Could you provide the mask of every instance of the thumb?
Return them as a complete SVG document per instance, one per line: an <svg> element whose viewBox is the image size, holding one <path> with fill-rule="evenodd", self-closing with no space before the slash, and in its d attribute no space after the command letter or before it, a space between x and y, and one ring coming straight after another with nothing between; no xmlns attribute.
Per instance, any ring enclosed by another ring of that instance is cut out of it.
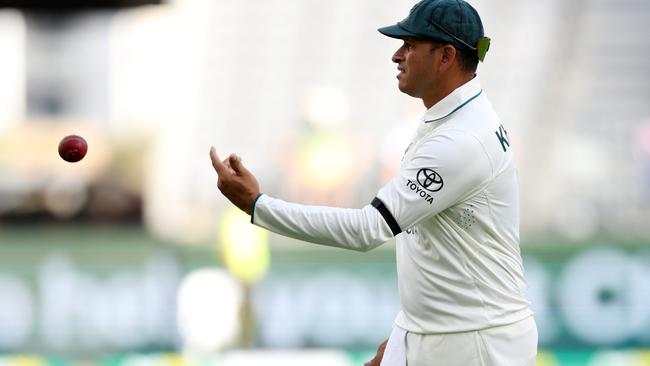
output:
<svg viewBox="0 0 650 366"><path fill-rule="evenodd" d="M230 164L233 170L239 175L245 174L249 172L248 171L243 165L240 157L233 154L229 157L230 161Z"/></svg>

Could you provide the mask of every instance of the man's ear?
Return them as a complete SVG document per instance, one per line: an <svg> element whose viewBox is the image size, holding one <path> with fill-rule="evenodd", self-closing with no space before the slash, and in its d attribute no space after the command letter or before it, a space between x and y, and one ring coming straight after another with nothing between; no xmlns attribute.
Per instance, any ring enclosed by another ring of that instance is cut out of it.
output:
<svg viewBox="0 0 650 366"><path fill-rule="evenodd" d="M442 57L441 58L441 66L442 70L446 70L450 68L454 63L456 59L457 53L457 52L456 48L451 45L447 44L447 45L443 46L441 50Z"/></svg>

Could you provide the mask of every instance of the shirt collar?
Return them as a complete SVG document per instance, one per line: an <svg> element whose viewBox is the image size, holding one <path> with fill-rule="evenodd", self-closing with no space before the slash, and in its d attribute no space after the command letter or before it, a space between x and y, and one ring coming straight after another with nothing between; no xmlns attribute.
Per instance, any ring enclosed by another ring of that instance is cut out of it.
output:
<svg viewBox="0 0 650 366"><path fill-rule="evenodd" d="M473 79L462 85L430 108L425 113L423 119L424 123L435 122L447 117L459 110L476 98L483 92L477 75Z"/></svg>

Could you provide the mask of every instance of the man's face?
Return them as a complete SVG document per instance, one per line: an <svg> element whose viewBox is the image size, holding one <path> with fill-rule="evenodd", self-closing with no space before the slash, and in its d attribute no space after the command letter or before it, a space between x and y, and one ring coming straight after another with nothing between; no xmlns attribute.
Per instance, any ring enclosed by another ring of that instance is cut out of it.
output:
<svg viewBox="0 0 650 366"><path fill-rule="evenodd" d="M413 97L419 98L423 98L434 90L438 77L437 67L440 57L437 52L436 48L432 42L412 37L403 38L403 44L394 54L392 58L393 62L397 63L397 67L400 72L397 76L399 82L398 86L401 91Z"/></svg>

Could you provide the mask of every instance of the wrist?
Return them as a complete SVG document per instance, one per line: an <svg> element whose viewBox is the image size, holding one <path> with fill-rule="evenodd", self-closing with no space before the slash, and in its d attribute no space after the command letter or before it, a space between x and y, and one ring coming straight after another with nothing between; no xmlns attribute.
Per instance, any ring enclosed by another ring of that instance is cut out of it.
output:
<svg viewBox="0 0 650 366"><path fill-rule="evenodd" d="M258 201L263 194L264 193L258 192L260 193L257 193L248 209L250 211L246 212L251 216L251 223L254 223L254 214L256 205Z"/></svg>

